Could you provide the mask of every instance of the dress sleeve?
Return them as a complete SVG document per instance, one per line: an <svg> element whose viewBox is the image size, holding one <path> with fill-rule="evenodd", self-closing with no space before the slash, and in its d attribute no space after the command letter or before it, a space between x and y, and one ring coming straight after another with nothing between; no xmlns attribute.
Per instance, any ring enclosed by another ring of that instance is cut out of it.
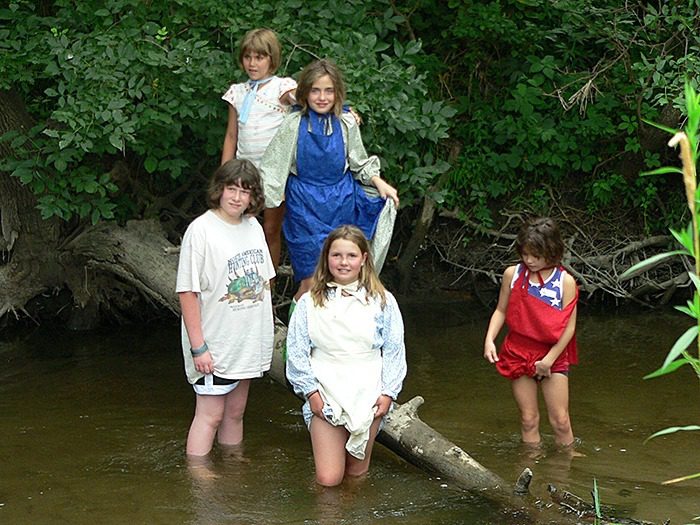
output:
<svg viewBox="0 0 700 525"><path fill-rule="evenodd" d="M284 199L285 186L295 158L300 114L296 112L287 115L265 151L260 164L260 171L264 186L265 204L266 208L277 208Z"/></svg>
<svg viewBox="0 0 700 525"><path fill-rule="evenodd" d="M404 338L404 327L401 313L394 296L387 291L386 304L383 310L381 331L383 340L382 353L382 393L396 400L402 388L402 384L407 372L406 356Z"/></svg>
<svg viewBox="0 0 700 525"><path fill-rule="evenodd" d="M237 107L238 94L241 90L240 88L241 84L232 84L224 94L221 98L228 103L234 107Z"/></svg>
<svg viewBox="0 0 700 525"><path fill-rule="evenodd" d="M313 373L310 360L311 342L308 331L307 307L312 307L310 295L306 294L298 302L291 317L289 324L286 343L287 352L286 375L296 394L305 397L319 389L319 384Z"/></svg>
<svg viewBox="0 0 700 525"><path fill-rule="evenodd" d="M352 173L354 178L358 179L362 184L369 185L372 177L379 176L381 167L379 158L375 155L369 156L368 155L363 144L359 128L353 116L347 112L342 115L342 120L347 131L347 143L346 141L348 167Z"/></svg>
<svg viewBox="0 0 700 525"><path fill-rule="evenodd" d="M284 94L297 88L297 82L293 78L289 77L280 77L279 93L279 97L282 97Z"/></svg>

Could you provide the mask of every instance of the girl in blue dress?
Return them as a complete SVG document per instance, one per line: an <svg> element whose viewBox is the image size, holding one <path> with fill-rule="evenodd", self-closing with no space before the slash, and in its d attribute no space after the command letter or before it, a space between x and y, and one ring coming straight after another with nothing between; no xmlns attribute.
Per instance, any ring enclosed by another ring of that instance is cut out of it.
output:
<svg viewBox="0 0 700 525"><path fill-rule="evenodd" d="M362 142L357 123L351 113L343 111L345 88L339 68L327 60L319 60L307 66L300 75L296 95L301 110L288 116L271 142L262 159L261 168L265 182L266 207L276 207L286 200L286 211L282 229L286 240L295 278L300 284L294 300L310 289L311 280L323 242L330 232L340 225L351 224L358 226L369 240L375 238L380 218L388 209L395 210L399 202L397 190L380 178L380 160L375 156L368 156ZM369 196L362 185L375 187L379 196ZM381 236L387 243L392 234L383 232ZM376 251L386 251L373 245Z"/></svg>

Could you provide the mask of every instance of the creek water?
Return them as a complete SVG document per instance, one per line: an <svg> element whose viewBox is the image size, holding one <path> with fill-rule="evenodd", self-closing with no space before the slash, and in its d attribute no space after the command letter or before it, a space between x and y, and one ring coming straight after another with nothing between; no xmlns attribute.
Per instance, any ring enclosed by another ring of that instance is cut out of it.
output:
<svg viewBox="0 0 700 525"><path fill-rule="evenodd" d="M184 378L179 347L179 328L176 322L156 326L122 327L87 333L73 333L49 326L2 336L0 380L0 524L55 523L332 524L515 524L519 519L484 500L411 466L378 444L368 478L330 490L320 490L314 483L310 444L300 416L300 403L281 386L264 377L254 382L246 415L245 443L242 451L214 450L207 469L186 464L184 442L194 407L194 395ZM700 390L690 369L648 381L642 377L658 367L676 338L690 325L690 319L674 312L595 314L580 308L578 330L581 365L572 369L570 386L572 420L581 458L556 450L543 412L544 447L535 452L520 445L518 415L508 385L480 355L489 311L467 303L413 304L401 302L405 320L409 371L400 402L421 394L426 401L419 413L424 420L505 480L514 481L526 465L533 469L532 495L545 499L548 482L588 499L595 478L602 502L625 516L657 522L688 523L700 514L700 479L665 487L664 480L700 471L700 432L684 432L644 442L651 433L669 426L699 424Z"/></svg>

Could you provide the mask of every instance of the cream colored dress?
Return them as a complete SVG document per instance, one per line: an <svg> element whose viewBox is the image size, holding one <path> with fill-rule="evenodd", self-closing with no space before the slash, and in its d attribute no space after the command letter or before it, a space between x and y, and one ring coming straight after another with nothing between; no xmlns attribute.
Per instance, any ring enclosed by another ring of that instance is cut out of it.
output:
<svg viewBox="0 0 700 525"><path fill-rule="evenodd" d="M330 290L324 307L315 307L309 293L302 296L291 320L287 343L287 376L297 392L306 397L317 389L324 402L324 416L329 423L346 428L350 435L346 445L346 451L360 460L364 459L370 428L374 420L376 400L383 394L395 399L399 392L406 373L405 350L403 342L403 325L398 307L392 295L387 292L387 305L383 308L379 299L367 298L364 289L343 291ZM310 409L308 400L304 407L305 418L310 421Z"/></svg>

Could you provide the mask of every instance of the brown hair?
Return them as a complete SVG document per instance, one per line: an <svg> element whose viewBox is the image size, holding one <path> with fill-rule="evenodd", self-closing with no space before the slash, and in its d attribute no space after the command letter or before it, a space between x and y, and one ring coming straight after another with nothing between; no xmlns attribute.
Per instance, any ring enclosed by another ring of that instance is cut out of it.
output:
<svg viewBox="0 0 700 525"><path fill-rule="evenodd" d="M266 28L259 28L248 31L241 41L239 48L239 53L238 60L241 67L243 67L243 58L246 53L258 53L270 57L270 74L274 74L279 66L281 59L281 47L277 36L275 32Z"/></svg>
<svg viewBox="0 0 700 525"><path fill-rule="evenodd" d="M553 219L546 217L535 217L527 220L522 226L517 236L515 244L517 252L521 257L525 251L535 256L544 258L547 263L553 265L559 265L563 257L565 247L561 237L559 228L557 224Z"/></svg>
<svg viewBox="0 0 700 525"><path fill-rule="evenodd" d="M308 97L312 87L313 83L325 75L329 76L334 87L335 93L335 97L333 109L333 113L339 117L342 113L343 105L346 95L346 90L340 69L332 62L326 59L321 59L308 64L302 71L299 77L296 93L297 104L300 104L304 113L308 113Z"/></svg>
<svg viewBox="0 0 700 525"><path fill-rule="evenodd" d="M333 280L329 267L328 261L331 245L335 240L342 239L354 243L360 250L362 254L367 254L366 260L359 270L358 285L366 290L367 297L380 297L382 307L386 306L386 291L375 270L370 251L369 243L363 233L358 227L351 225L343 225L332 231L325 239L313 277L310 293L315 305L323 306L328 296L328 289L327 284Z"/></svg>
<svg viewBox="0 0 700 525"><path fill-rule="evenodd" d="M237 184L245 189L250 190L250 203L244 213L248 215L256 215L264 209L264 196L262 182L258 170L249 160L243 159L232 159L220 166L214 173L210 181L207 193L208 206L212 209L218 209L220 205L220 199L226 186Z"/></svg>

